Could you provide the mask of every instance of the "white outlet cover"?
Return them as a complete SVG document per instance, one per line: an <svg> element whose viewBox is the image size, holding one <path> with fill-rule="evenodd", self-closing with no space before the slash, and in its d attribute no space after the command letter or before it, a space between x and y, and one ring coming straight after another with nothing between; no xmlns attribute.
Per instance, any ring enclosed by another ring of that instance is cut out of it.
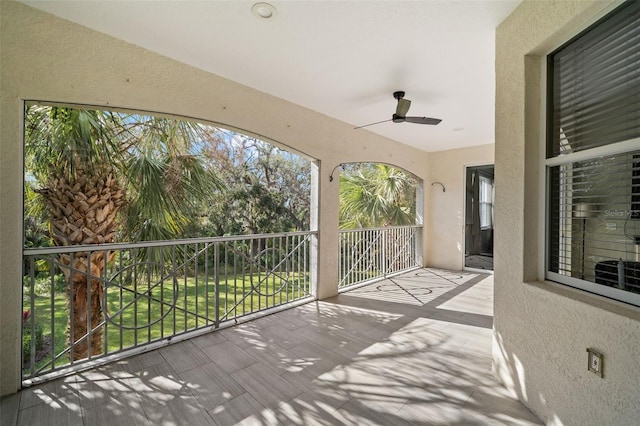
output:
<svg viewBox="0 0 640 426"><path fill-rule="evenodd" d="M588 370L602 377L603 377L603 357L602 353L598 352L598 351L591 348L587 348L588 356Z"/></svg>

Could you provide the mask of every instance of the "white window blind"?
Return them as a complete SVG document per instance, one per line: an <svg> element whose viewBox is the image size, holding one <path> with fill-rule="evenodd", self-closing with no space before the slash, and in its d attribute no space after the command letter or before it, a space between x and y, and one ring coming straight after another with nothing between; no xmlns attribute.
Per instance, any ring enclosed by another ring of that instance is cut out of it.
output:
<svg viewBox="0 0 640 426"><path fill-rule="evenodd" d="M630 1L549 56L552 105L550 109L550 132L548 136L547 157L576 152L637 137L640 120L639 104L640 100L640 2Z"/></svg>
<svg viewBox="0 0 640 426"><path fill-rule="evenodd" d="M548 57L548 101L546 174L548 178L547 265L547 278L640 306L640 2L627 2Z"/></svg>

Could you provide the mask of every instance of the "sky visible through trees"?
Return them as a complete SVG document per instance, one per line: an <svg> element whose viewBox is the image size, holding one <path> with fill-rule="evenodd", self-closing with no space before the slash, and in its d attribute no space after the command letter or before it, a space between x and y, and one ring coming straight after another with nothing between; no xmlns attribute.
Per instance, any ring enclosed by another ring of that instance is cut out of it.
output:
<svg viewBox="0 0 640 426"><path fill-rule="evenodd" d="M308 230L310 225L311 163L305 158L254 137L211 125L139 114L66 108L42 105L29 105L25 117L25 247L52 246L54 235L50 212L55 206L46 200L46 191L53 183L51 179L56 175L69 175L71 184L77 184L73 171L87 169L90 174L103 161L123 192L119 210L114 216L115 241L128 242L162 239L282 232ZM340 228L355 228L415 224L415 178L400 169L382 164L363 163L343 168L340 179ZM75 136L71 129L77 127Z"/></svg>
<svg viewBox="0 0 640 426"><path fill-rule="evenodd" d="M150 115L49 105L29 104L25 109L24 239L26 248L178 240L189 238L282 233L310 230L311 192L311 161L258 138L208 124ZM123 277L122 289L132 284L137 297L137 276L161 277L168 258L161 249L140 252L132 257L117 249L82 249L70 253L59 252L54 263L42 259L30 264L25 255L24 278L34 299L25 306L35 307L35 302L42 303L33 313L22 356L38 348L36 325L54 323L53 317L47 317L47 303L54 299L54 294L68 302L68 316L56 319L58 334L67 320L66 332L73 360L100 354L110 343L103 341L104 303L114 301L104 297L105 285L97 277L107 276L107 270L115 263L133 273ZM384 164L364 164L345 166L339 181L340 227L346 229L415 224L415 179L404 171ZM273 255L283 247L250 242L252 267L264 258L271 266L284 263ZM55 338L55 353L64 349L61 336ZM32 315L30 309L25 309L23 317Z"/></svg>
<svg viewBox="0 0 640 426"><path fill-rule="evenodd" d="M309 230L310 177L310 163L307 159L255 138L210 125L141 115L102 111L88 111L37 105L27 107L25 127L25 243L27 247L52 245L51 211L70 201L61 195L54 205L46 200L55 176L69 176L70 190L78 182L74 171L86 169L88 174L96 172L95 165L103 161L122 189L124 201L115 218L118 226L115 241L126 242L176 238L281 232ZM78 127L75 135L67 129Z"/></svg>

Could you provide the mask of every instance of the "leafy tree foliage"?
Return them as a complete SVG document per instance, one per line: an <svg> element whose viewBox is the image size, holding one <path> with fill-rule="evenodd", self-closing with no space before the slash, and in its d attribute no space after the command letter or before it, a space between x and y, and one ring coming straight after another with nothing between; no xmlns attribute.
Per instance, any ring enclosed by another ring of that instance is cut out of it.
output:
<svg viewBox="0 0 640 426"><path fill-rule="evenodd" d="M339 222L342 229L408 225L415 224L416 208L415 188L416 184L415 179L408 173L400 169L384 164L376 163L362 163L357 165L350 165L345 167L340 177L340 213Z"/></svg>
<svg viewBox="0 0 640 426"><path fill-rule="evenodd" d="M215 235L234 234L256 234L304 230L309 230L310 198L310 161L252 137L217 130L215 134L210 135L208 144L203 152L227 186L228 190L217 194L206 208L206 220Z"/></svg>
<svg viewBox="0 0 640 426"><path fill-rule="evenodd" d="M25 240L28 247L62 246L158 240L230 234L257 234L309 229L310 175L308 161L259 140L195 122L146 115L31 104L25 111ZM102 351L103 283L93 277L102 276L105 266L116 256L113 252L95 251L59 255L58 264L68 282L67 290L70 303L69 336L74 336L73 359L80 359ZM164 258L159 249L142 256L158 265ZM84 338L93 329L89 339Z"/></svg>
<svg viewBox="0 0 640 426"><path fill-rule="evenodd" d="M25 132L25 159L28 181L25 200L32 201L24 209L33 213L25 222L28 226L45 210L48 214L49 227L54 244L61 246L112 243L120 233L122 239L137 241L178 236L187 227L189 214L196 200L206 198L213 188L222 188L221 182L204 165L194 149L201 140L202 126L192 122L103 111L36 105L26 109ZM59 264L69 283L67 290L70 304L69 339L73 336L73 358L77 360L102 351L103 283L93 277L102 276L106 263L113 259L114 253L99 251L59 255ZM34 227L25 226L27 232ZM83 337L90 333L90 340Z"/></svg>

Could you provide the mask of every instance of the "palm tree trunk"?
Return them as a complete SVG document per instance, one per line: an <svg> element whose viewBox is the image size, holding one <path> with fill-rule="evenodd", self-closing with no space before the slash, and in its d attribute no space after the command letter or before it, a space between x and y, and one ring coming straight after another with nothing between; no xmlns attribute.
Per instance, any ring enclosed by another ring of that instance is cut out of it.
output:
<svg viewBox="0 0 640 426"><path fill-rule="evenodd" d="M94 170L90 173L82 167L76 167L73 178L63 177L52 178L47 188L38 191L45 197L52 214L51 223L53 238L57 246L64 246L109 243L114 241L117 214L124 201L123 193L119 184L109 170L100 172ZM102 302L103 296L103 287L98 278L102 277L106 266L112 260L114 253L104 251L65 253L59 256L61 268L67 279L68 309L69 314L67 332L68 344L73 346L71 357L76 360L99 354L103 351L102 338L103 330L100 325L104 318Z"/></svg>
<svg viewBox="0 0 640 426"><path fill-rule="evenodd" d="M102 285L99 280L91 279L91 286L89 290L89 296L87 298L88 280L86 275L80 275L78 280L73 280L71 285L67 286L68 302L68 310L69 311L67 337L68 335L67 346L73 346L71 360L79 360L102 353L103 345L103 340L102 323L104 319L102 302L103 290Z"/></svg>

